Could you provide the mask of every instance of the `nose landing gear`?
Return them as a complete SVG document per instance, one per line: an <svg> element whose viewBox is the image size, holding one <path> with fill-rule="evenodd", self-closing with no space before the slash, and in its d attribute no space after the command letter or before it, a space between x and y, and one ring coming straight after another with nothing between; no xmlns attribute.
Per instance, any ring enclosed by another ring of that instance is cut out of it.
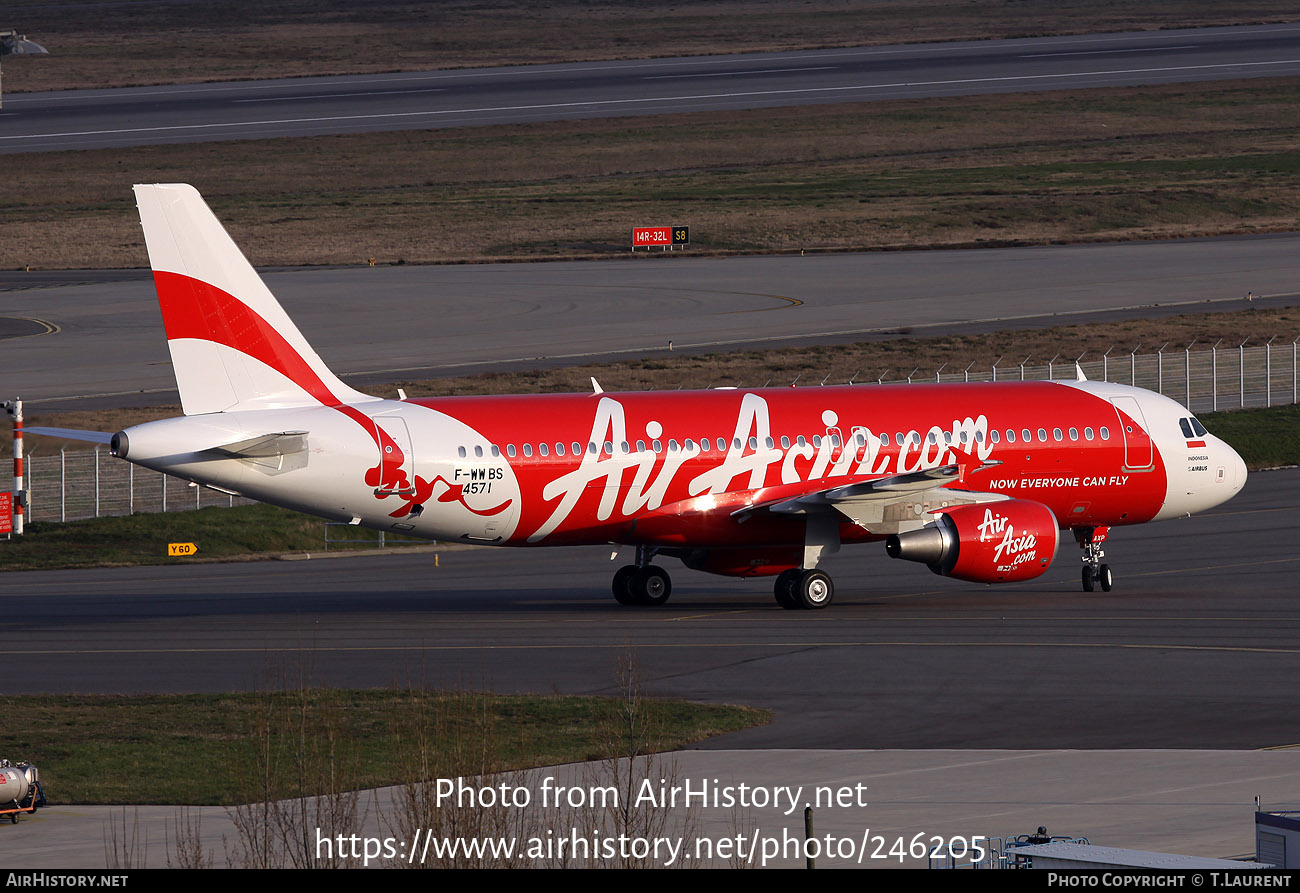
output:
<svg viewBox="0 0 1300 893"><path fill-rule="evenodd" d="M1082 558L1083 564L1081 578L1083 591L1092 592L1098 584L1103 592L1111 591L1113 584L1113 576L1110 566L1100 562L1105 555L1102 546L1108 532L1108 528L1101 527L1097 528L1075 528L1074 534L1084 553Z"/></svg>

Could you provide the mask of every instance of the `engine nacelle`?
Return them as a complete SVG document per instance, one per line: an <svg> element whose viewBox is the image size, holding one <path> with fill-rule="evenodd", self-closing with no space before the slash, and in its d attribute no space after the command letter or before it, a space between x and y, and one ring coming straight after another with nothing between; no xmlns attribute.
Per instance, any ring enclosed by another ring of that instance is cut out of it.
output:
<svg viewBox="0 0 1300 893"><path fill-rule="evenodd" d="M964 505L945 510L934 522L923 528L891 536L886 540L886 551L892 557L925 563L937 574L974 582L989 583L1013 582L1034 579L1046 572L1055 556L1060 538L1058 522L1050 509L1043 504L1026 500L1013 499L989 503Z"/></svg>

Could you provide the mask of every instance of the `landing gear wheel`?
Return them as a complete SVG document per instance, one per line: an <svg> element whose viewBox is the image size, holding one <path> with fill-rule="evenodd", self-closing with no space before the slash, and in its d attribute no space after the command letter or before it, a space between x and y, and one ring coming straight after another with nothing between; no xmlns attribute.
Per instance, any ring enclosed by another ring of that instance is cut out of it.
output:
<svg viewBox="0 0 1300 893"><path fill-rule="evenodd" d="M669 575L660 567L651 565L637 570L631 581L629 588L638 604L661 605L667 601L671 593L671 583Z"/></svg>
<svg viewBox="0 0 1300 893"><path fill-rule="evenodd" d="M778 604L784 609L797 609L802 606L795 594L795 589L802 574L801 569L793 568L782 572L776 579L774 586L775 597Z"/></svg>
<svg viewBox="0 0 1300 893"><path fill-rule="evenodd" d="M1105 539L1105 528L1101 528L1101 535L1097 536L1097 528L1078 528L1073 531L1083 550L1082 588L1086 592L1092 592L1098 584L1104 593L1112 590L1113 578L1109 566L1100 562L1105 554L1102 548L1102 543Z"/></svg>
<svg viewBox="0 0 1300 893"><path fill-rule="evenodd" d="M636 598L632 590L632 581L639 568L635 565L626 565L619 569L613 577L612 588L613 594L617 602L622 605L631 605L636 604Z"/></svg>
<svg viewBox="0 0 1300 893"><path fill-rule="evenodd" d="M792 592L802 608L819 609L827 606L832 602L834 594L834 587L830 577L826 573L815 570L807 570L802 572Z"/></svg>

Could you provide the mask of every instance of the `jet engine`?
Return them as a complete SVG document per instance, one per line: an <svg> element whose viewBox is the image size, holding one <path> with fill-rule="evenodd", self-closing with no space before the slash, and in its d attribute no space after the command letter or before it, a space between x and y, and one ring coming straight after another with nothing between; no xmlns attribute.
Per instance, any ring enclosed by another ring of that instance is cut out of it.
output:
<svg viewBox="0 0 1300 893"><path fill-rule="evenodd" d="M888 556L925 563L937 574L974 582L990 583L1013 582L1034 579L1047 571L1056 553L1060 540L1058 522L1050 509L1043 504L1027 500L1012 499L988 503L963 505L944 510L934 522L922 528L890 536L885 543Z"/></svg>

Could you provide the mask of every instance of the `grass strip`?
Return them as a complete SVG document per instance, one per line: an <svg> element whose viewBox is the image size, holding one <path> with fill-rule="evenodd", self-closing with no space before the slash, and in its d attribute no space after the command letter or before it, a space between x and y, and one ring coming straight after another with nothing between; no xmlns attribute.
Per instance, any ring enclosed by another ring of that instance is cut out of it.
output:
<svg viewBox="0 0 1300 893"><path fill-rule="evenodd" d="M1270 408L1205 414L1199 417L1210 432L1233 446L1252 470L1300 465L1300 404Z"/></svg>
<svg viewBox="0 0 1300 893"><path fill-rule="evenodd" d="M466 262L627 256L630 227L648 223L689 223L694 254L864 250L912 247L1012 245L1292 230L1300 208L1300 97L1294 78L919 100L343 136L6 155L5 171L24 187L0 198L0 269L141 267L145 256L130 183L188 181L199 188L257 265Z"/></svg>
<svg viewBox="0 0 1300 893"><path fill-rule="evenodd" d="M64 522L37 522L28 525L24 536L0 544L0 571L156 565L265 558L279 554L325 551L325 522L319 518L270 505L259 504L233 507L210 507L194 511L139 514ZM196 556L168 558L168 543L193 543L199 547ZM329 550L373 550L375 546L366 542L330 544ZM373 532L349 528L340 537L359 539L376 536ZM385 541L430 543L389 534Z"/></svg>
<svg viewBox="0 0 1300 893"><path fill-rule="evenodd" d="M265 693L108 696L77 695L0 697L6 715L22 718L7 736L6 749L10 759L28 759L37 766L51 803L227 805L328 789L323 779L332 773L356 789L403 783L418 776L421 763L436 774L508 770L617 756L618 740L608 732L626 701L599 697L507 695L433 691L422 689L341 690L292 686ZM637 697L652 751L677 749L711 736L767 723L771 714L751 708Z"/></svg>

